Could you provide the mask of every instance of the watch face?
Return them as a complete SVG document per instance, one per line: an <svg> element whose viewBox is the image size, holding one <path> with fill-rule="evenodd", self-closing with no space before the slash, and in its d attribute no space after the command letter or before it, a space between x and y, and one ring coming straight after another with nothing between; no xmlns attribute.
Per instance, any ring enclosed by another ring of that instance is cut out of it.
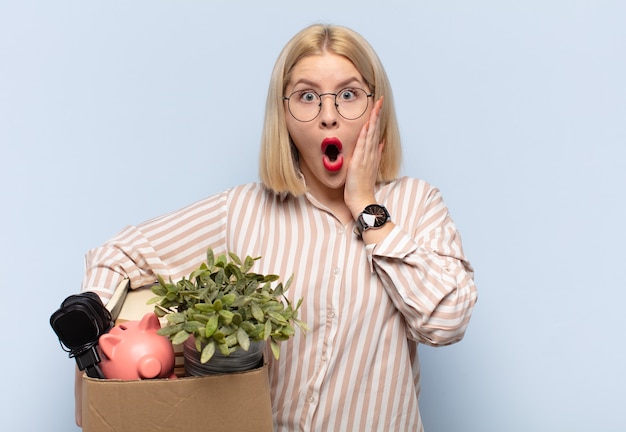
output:
<svg viewBox="0 0 626 432"><path fill-rule="evenodd" d="M388 219L388 213L384 207L377 205L370 205L364 209L363 218L367 225L371 227L379 227L383 225Z"/></svg>

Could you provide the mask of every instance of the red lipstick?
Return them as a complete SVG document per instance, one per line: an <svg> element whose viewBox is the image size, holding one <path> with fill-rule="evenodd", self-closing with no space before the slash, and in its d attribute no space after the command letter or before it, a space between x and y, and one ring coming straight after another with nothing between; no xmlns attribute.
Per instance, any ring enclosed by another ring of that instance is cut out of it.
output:
<svg viewBox="0 0 626 432"><path fill-rule="evenodd" d="M321 144L321 150L323 154L322 158L324 166L327 170L332 172L339 171L343 165L342 144L339 139L334 137L330 137L323 140Z"/></svg>

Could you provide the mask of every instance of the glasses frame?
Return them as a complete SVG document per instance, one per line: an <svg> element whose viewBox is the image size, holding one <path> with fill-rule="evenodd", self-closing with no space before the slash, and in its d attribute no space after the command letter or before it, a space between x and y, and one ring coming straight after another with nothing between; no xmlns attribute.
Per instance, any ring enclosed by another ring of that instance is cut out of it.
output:
<svg viewBox="0 0 626 432"><path fill-rule="evenodd" d="M283 101L287 101L287 104L290 115L297 121L305 123L310 122L316 119L319 115L321 111L322 107L323 96L334 96L334 105L339 115L343 118L347 120L355 120L363 116L367 110L367 108L369 105L369 98L374 97L374 93L368 93L365 89L357 87L347 87L342 89L335 93L330 92L322 93L320 94L312 90L308 91L317 95L319 99L318 110L317 114L309 120L302 120L296 117L291 110L290 101L294 94L301 92L300 90L293 91L289 96L283 96ZM339 110L339 105L337 102L337 96L345 90L359 90L365 93L367 102L363 111L359 116L352 118L345 117Z"/></svg>

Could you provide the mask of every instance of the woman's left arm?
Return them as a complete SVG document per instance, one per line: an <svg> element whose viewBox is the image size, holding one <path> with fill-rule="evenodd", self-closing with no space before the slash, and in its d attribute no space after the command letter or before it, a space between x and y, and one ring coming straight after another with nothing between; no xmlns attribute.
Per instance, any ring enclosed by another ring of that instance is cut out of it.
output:
<svg viewBox="0 0 626 432"><path fill-rule="evenodd" d="M367 246L373 269L380 279L395 306L404 315L410 337L422 343L435 346L452 344L462 339L469 321L477 296L472 267L464 255L460 236L438 189L423 182L406 196L391 211L394 225L382 241Z"/></svg>

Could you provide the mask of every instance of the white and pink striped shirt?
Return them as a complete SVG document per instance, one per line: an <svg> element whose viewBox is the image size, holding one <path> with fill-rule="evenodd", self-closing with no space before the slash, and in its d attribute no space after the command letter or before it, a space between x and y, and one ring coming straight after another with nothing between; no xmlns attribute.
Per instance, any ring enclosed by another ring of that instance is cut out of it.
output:
<svg viewBox="0 0 626 432"><path fill-rule="evenodd" d="M262 256L253 271L280 275L285 282L293 273L294 281L287 295L292 300L304 298L299 317L312 329L306 335L296 332L296 336L281 345L281 358L277 361L269 354L274 423L277 431L423 431L418 404L420 381L417 342L438 346L458 342L463 336L477 297L471 268L463 253L460 237L438 190L422 180L403 178L377 187L377 202L386 206L396 226L382 243L367 246L353 232L353 223L345 225L309 194L300 197L278 195L255 183L239 186L196 203L183 209L126 229L102 246L87 252L83 290L94 290L106 300L122 278L130 278L132 288L152 284L157 273L176 280L189 274L205 260L207 248L212 247L216 254L232 251L240 256Z"/></svg>

